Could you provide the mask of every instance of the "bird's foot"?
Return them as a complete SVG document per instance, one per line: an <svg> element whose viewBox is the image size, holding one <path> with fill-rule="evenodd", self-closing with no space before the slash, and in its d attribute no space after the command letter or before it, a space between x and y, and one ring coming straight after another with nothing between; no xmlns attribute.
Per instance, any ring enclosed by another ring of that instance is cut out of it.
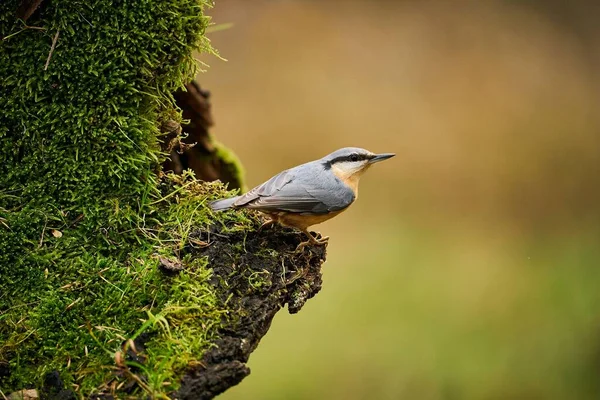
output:
<svg viewBox="0 0 600 400"><path fill-rule="evenodd" d="M309 236L309 240L300 243L296 248L295 253L298 253L303 251L304 247L305 247L310 244L318 245L320 246L324 245L328 243L329 237L321 237L317 239L313 235L308 232L304 232Z"/></svg>
<svg viewBox="0 0 600 400"><path fill-rule="evenodd" d="M329 239L329 237L327 236L323 237L321 237L318 239L315 238L316 243L314 244L324 245L328 243Z"/></svg>
<svg viewBox="0 0 600 400"><path fill-rule="evenodd" d="M266 221L258 228L257 232L260 232L264 229L273 225L276 222L272 219L270 219Z"/></svg>

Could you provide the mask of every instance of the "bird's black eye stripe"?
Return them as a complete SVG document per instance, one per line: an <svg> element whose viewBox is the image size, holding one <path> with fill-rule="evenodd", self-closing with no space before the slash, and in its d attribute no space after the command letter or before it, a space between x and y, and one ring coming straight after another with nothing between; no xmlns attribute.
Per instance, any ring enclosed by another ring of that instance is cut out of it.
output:
<svg viewBox="0 0 600 400"><path fill-rule="evenodd" d="M373 156L369 154L365 154L353 153L349 155L340 156L335 158L330 161L331 164L347 161L354 162L366 160L373 158Z"/></svg>

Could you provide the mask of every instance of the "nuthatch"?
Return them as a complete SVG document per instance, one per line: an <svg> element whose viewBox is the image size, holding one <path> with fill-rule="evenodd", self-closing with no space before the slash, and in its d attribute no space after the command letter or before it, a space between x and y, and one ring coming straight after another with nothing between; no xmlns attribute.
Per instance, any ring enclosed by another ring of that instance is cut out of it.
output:
<svg viewBox="0 0 600 400"><path fill-rule="evenodd" d="M360 177L372 164L393 157L393 153L375 154L364 149L348 147L340 149L320 159L300 165L282 172L243 195L215 201L210 204L211 208L217 211L230 209L245 208L257 210L265 214L270 218L260 229L276 222L284 226L297 228L308 236L309 240L298 244L297 252L310 243L322 245L328 241L328 237L317 239L311 235L307 228L332 218L348 208L358 197L358 185Z"/></svg>

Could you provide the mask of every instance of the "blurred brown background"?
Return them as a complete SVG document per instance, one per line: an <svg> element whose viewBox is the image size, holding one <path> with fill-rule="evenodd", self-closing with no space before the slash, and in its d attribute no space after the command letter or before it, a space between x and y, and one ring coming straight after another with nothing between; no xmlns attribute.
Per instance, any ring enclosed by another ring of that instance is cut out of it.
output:
<svg viewBox="0 0 600 400"><path fill-rule="evenodd" d="M233 23L234 27L209 34L214 45L228 62L201 56L212 67L198 77L203 87L211 90L216 137L236 151L246 167L249 187L258 184L281 170L320 157L342 146L360 146L376 152L396 152L398 157L373 167L362 180L359 200L343 215L315 228L331 237L322 292L295 317L280 313L250 361L252 376L220 398L228 399L600 399L600 80L599 5L562 1L396 1L220 0L208 13L216 24Z"/></svg>

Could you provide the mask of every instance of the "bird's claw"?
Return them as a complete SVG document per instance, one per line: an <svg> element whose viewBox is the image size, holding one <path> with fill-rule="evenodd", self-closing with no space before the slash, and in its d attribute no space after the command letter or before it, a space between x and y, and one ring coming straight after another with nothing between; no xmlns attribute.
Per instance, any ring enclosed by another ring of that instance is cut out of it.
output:
<svg viewBox="0 0 600 400"><path fill-rule="evenodd" d="M323 245L329 242L329 237L327 236L324 237L320 237L319 239L314 239L316 240L316 244Z"/></svg>
<svg viewBox="0 0 600 400"><path fill-rule="evenodd" d="M327 244L329 239L329 237L321 237L318 239L309 234L311 239L308 240L300 243L296 248L295 253L299 253L303 251L304 247L305 247L310 244L312 244L322 246Z"/></svg>
<svg viewBox="0 0 600 400"><path fill-rule="evenodd" d="M267 228L272 227L275 221L271 219L266 221L258 228L257 232L261 232L263 229Z"/></svg>

